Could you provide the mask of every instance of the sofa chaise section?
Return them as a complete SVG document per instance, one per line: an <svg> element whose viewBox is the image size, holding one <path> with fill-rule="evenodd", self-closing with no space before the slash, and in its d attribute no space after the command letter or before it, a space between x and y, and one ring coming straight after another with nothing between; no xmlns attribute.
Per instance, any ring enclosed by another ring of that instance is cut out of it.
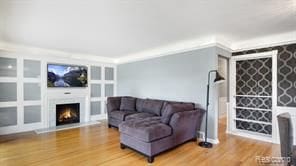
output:
<svg viewBox="0 0 296 166"><path fill-rule="evenodd" d="M200 123L203 115L203 111L195 110L189 111L182 111L174 113L169 120L168 124L162 122L160 118L155 117L122 122L119 126L121 147L123 150L126 146L146 156L149 163L153 162L155 156L165 151L175 147L181 144L191 140L196 141L196 134L200 127Z"/></svg>

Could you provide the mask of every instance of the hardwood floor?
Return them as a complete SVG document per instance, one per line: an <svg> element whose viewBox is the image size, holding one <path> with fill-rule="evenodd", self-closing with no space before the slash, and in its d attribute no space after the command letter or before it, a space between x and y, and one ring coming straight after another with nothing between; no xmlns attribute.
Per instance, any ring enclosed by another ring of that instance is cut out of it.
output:
<svg viewBox="0 0 296 166"><path fill-rule="evenodd" d="M59 165L103 165L107 166L120 165L127 165L131 166L148 165L145 157L129 149L121 150L119 146L119 134L118 130L113 128L109 129L105 122L102 124L43 134L37 135L33 132L4 136L0 136L0 166L13 165ZM219 166L256 165L255 156L279 156L279 146L274 144L262 142L231 135L225 134L225 123L222 119L219 128L219 137L220 143L211 149L205 149L200 147L194 142L189 142L178 147L172 150L155 157L155 162L149 165L187 165L198 165Z"/></svg>

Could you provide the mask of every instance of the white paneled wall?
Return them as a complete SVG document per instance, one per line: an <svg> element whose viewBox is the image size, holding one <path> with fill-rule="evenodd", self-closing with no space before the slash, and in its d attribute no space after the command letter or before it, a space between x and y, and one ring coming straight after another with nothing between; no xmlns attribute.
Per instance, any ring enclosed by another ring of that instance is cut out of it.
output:
<svg viewBox="0 0 296 166"><path fill-rule="evenodd" d="M116 65L85 60L74 59L66 57L31 55L1 51L0 49L0 135L5 134L27 131L48 127L48 95L59 94L63 94L67 92L74 94L86 93L89 99L86 108L89 110L85 111L89 114L89 120L96 120L106 118L106 102L107 96L112 96L116 95ZM76 65L83 65L88 67L88 87L82 88L47 88L47 63L73 64Z"/></svg>
<svg viewBox="0 0 296 166"><path fill-rule="evenodd" d="M116 68L114 67L103 65L100 66L96 65L91 65L90 68L90 74L91 72L90 81L90 89L91 99L90 108L91 118L92 120L106 118L106 103L107 97L116 95Z"/></svg>
<svg viewBox="0 0 296 166"><path fill-rule="evenodd" d="M41 83L42 79L41 74L41 68L42 62L39 58L35 60L28 57L18 56L7 53L1 52L0 57L0 91L1 95L0 100L0 134L4 134L17 132L22 131L33 130L43 126L42 121L43 120L42 113L42 96L43 90Z"/></svg>

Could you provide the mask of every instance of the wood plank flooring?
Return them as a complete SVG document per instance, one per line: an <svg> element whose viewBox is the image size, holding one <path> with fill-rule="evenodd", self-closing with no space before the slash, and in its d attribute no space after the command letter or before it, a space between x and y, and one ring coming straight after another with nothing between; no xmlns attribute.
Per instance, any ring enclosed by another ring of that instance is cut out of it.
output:
<svg viewBox="0 0 296 166"><path fill-rule="evenodd" d="M190 165L207 166L236 166L240 165L253 166L257 165L255 158L257 156L279 156L279 145L273 144L226 134L225 133L225 120L221 120L219 127L219 135L220 143L211 149L205 149L198 146L196 142L189 142L156 157L154 163L148 164L145 157L129 149L120 150L119 145L119 133L117 129L107 127L106 122L96 125L73 129L37 135L33 132L3 136L0 136L0 166L10 165L17 166L30 165L34 166L47 165L65 166L81 165L85 166L92 165L114 166L121 165L137 166L146 165L167 165L186 166Z"/></svg>

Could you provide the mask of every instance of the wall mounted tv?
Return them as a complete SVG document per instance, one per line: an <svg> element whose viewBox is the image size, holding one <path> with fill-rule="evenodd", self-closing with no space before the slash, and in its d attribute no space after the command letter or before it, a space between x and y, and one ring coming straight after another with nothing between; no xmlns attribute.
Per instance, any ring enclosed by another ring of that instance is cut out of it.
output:
<svg viewBox="0 0 296 166"><path fill-rule="evenodd" d="M80 66L61 64L48 64L47 67L47 86L50 87L87 87L88 82L87 75L87 67L85 66Z"/></svg>

